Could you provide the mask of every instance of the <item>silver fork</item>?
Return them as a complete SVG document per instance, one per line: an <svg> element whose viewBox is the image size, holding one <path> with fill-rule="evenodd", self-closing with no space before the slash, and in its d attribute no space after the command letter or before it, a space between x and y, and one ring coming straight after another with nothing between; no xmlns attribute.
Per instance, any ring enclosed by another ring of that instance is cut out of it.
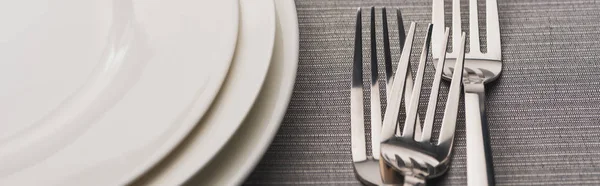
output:
<svg viewBox="0 0 600 186"><path fill-rule="evenodd" d="M372 148L371 157L367 157L365 134L363 94L362 47L362 12L360 7L357 12L354 58L352 78L351 99L351 134L352 154L354 169L359 180L363 183L369 185L383 185L382 179L389 183L401 183L402 179L392 170L385 167L380 167L380 140L381 124L382 120L381 115L381 105L380 100L377 52L375 16L375 8L371 7L370 27L371 51L371 119L371 134ZM386 92L388 96L394 76L392 70L391 54L390 49L386 7L381 10L382 15L385 70ZM400 11L396 8L400 43L403 44L405 39L402 17ZM410 71L405 75L406 87L407 92L404 95L406 99L410 98L410 91L412 91L412 75ZM421 131L420 125L416 130ZM386 97L389 103L390 97Z"/></svg>
<svg viewBox="0 0 600 186"><path fill-rule="evenodd" d="M420 138L415 136L415 128L420 125L416 120L419 101L431 38L432 24L428 25L427 34L421 54L411 98L407 100L409 106L401 136L395 134L401 100L399 96L403 94L406 81L404 81L408 68L416 24L413 21L411 25L394 81L391 92L391 100L386 110L381 136L381 156L385 163L404 176L404 185L425 185L426 179L439 176L446 172L449 168L459 103L461 85L461 81L452 81L450 86L438 141L436 144L431 143L431 137L441 78L441 69L436 70L433 82L422 133ZM459 58L453 68L453 78L462 79L464 56L464 47L465 37L463 33L462 42ZM441 59L437 64L443 67L445 51ZM447 42L443 42L440 47L445 49ZM446 29L446 41L450 30Z"/></svg>
<svg viewBox="0 0 600 186"><path fill-rule="evenodd" d="M470 52L466 54L465 61L465 69L466 73L463 79L465 99L466 137L467 171L467 179L468 185L475 186L479 186L494 185L493 165L489 140L489 134L484 104L485 100L485 89L484 84L491 82L498 78L502 70L501 53L501 48L497 1L495 0L486 0L486 20L487 42L487 53L480 52L478 17L477 0L469 0L469 16ZM434 30L433 39L434 47L443 42L444 14L444 0L433 0L432 17L432 21L435 25ZM460 0L453 0L452 9L452 21L453 39L454 47L458 47L458 37L454 37L461 33ZM448 53L447 63L452 64L455 60L457 56L456 52ZM434 48L434 61L440 59L441 55L441 48ZM452 72L448 69L444 67L443 73L445 79L451 79Z"/></svg>

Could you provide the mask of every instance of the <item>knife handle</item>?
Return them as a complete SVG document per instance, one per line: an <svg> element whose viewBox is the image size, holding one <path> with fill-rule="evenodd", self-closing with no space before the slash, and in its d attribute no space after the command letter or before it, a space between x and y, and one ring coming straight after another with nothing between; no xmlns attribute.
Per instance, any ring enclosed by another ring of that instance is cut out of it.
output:
<svg viewBox="0 0 600 186"><path fill-rule="evenodd" d="M465 101L466 133L467 176L467 185L472 186L494 186L494 176L491 150L489 140L489 133L487 124L487 120L485 112L485 92L484 85L479 83L475 84L465 84Z"/></svg>

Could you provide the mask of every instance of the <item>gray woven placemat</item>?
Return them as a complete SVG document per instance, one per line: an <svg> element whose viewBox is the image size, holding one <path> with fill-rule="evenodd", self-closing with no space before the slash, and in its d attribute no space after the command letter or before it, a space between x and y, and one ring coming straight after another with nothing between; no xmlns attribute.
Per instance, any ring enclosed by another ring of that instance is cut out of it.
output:
<svg viewBox="0 0 600 186"><path fill-rule="evenodd" d="M498 185L600 185L600 4L595 0L498 0L504 66L502 77L488 89L487 108L496 181ZM381 6L400 7L406 21L431 22L431 0L360 1L356 0L297 0L300 35L300 60L294 93L283 123L273 143L256 169L246 181L247 185L360 185L354 176L351 160L350 145L350 78L353 47L354 20L357 7ZM432 182L441 185L466 185L464 113L461 109L455 141L455 153L450 171L443 177ZM365 70L367 73L369 59L367 31L368 19L364 17L365 57ZM392 40L393 57L396 61L399 56L398 41ZM424 24L420 24L419 31L423 30ZM429 74L434 68L428 68ZM423 38L422 33L417 39Z"/></svg>

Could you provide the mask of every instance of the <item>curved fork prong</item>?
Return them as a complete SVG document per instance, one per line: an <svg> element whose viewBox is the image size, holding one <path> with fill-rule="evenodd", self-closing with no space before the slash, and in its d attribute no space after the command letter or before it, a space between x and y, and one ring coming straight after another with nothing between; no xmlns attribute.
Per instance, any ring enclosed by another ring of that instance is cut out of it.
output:
<svg viewBox="0 0 600 186"><path fill-rule="evenodd" d="M487 46L487 54L492 58L497 60L501 60L501 48L500 31L499 24L498 9L497 0L486 0L486 24Z"/></svg>
<svg viewBox="0 0 600 186"><path fill-rule="evenodd" d="M449 154L453 142L456 125L456 121L458 110L459 102L461 91L461 87L463 71L465 52L466 35L463 31L461 39L461 46L459 50L458 57L455 63L452 79L451 85L450 86L442 123L438 144L442 148L444 148Z"/></svg>
<svg viewBox="0 0 600 186"><path fill-rule="evenodd" d="M445 15L444 0L433 0L432 5L432 22L434 26L433 30L434 32L432 35L432 55L433 59L437 59L440 58L441 51L446 51L446 49L441 49L440 47L443 43L439 43L444 39L442 38L444 33L440 32L446 27L445 24Z"/></svg>
<svg viewBox="0 0 600 186"><path fill-rule="evenodd" d="M402 15L400 9L396 9L397 15L397 23L399 35L399 38L400 50L403 50L403 46L406 41L405 29L403 20Z"/></svg>
<svg viewBox="0 0 600 186"><path fill-rule="evenodd" d="M434 78L427 108L426 115L423 126L423 131L420 142L430 142L434 120L435 112L437 105L438 96L440 85L443 68L444 64L445 64L446 50L443 50L442 49L440 56L434 76ZM446 49L448 41L449 33L449 28L446 28L445 32L445 36L441 48ZM432 47L438 47L437 45Z"/></svg>
<svg viewBox="0 0 600 186"><path fill-rule="evenodd" d="M359 8L357 12L356 27L355 40L354 57L352 77L351 98L351 136L352 156L353 162L359 162L367 159L366 150L365 130L364 125L363 84L363 80L362 76L363 72L362 37L362 26L361 9Z"/></svg>
<svg viewBox="0 0 600 186"><path fill-rule="evenodd" d="M396 9L397 13L398 21L398 30L399 34L400 50L403 50L403 46L402 46L405 42L406 40L405 31L402 19L401 11L398 9ZM413 78L411 70L410 70L409 70L406 78L406 83L405 87L404 98L405 102L409 100L410 100L411 95L413 88ZM415 136L416 138L420 138L421 131L421 127L420 126L416 126L415 132L416 130ZM401 131L399 127L397 127L396 133L400 135ZM416 120L418 124L419 122L420 124L420 119L418 115L416 119ZM405 110L408 110L408 106L409 105L405 104ZM408 66L408 68L410 69L410 62ZM388 84L391 86L391 83ZM388 101L389 103L389 98Z"/></svg>
<svg viewBox="0 0 600 186"><path fill-rule="evenodd" d="M481 53L480 50L479 32L478 7L477 0L469 0L469 28L470 42L469 47L470 45L470 49L469 53L472 54L477 54Z"/></svg>
<svg viewBox="0 0 600 186"><path fill-rule="evenodd" d="M404 128L402 132L402 138L409 140L414 140L415 129L415 125L417 125L416 120L418 113L418 107L421 93L424 74L425 69L431 41L432 28L432 24L428 24L427 31L425 41L422 49L419 63L412 94L410 100L408 100L409 109L407 112L406 119L404 124Z"/></svg>
<svg viewBox="0 0 600 186"><path fill-rule="evenodd" d="M453 0L452 9L452 39L453 45L452 54L456 54L458 48L460 48L460 36L462 32L462 26L460 8L460 0Z"/></svg>
<svg viewBox="0 0 600 186"><path fill-rule="evenodd" d="M389 95L390 93L393 75L391 53L389 37L389 32L387 18L387 11L386 7L382 7L382 17L383 33L384 55L386 82L386 95ZM389 96L386 97L387 102L389 102ZM400 34L404 35L404 32ZM403 37L405 36L400 36Z"/></svg>
<svg viewBox="0 0 600 186"><path fill-rule="evenodd" d="M380 92L378 70L377 48L376 27L376 23L375 8L371 7L370 29L371 49L371 89L370 94L371 108L371 116L370 114L371 122L371 141L378 141L380 140L379 136L381 132L382 118L381 109ZM372 155L374 159L378 160L380 155L380 143L372 143Z"/></svg>
<svg viewBox="0 0 600 186"><path fill-rule="evenodd" d="M390 94L391 100L387 105L380 137L382 142L386 141L395 136L395 131L398 121L398 117L401 104L402 96L404 92L404 88L406 83L406 79L408 68L408 64L410 61L410 54L412 49L412 45L414 38L416 23L412 22L407 36L407 40L404 45L400 60L394 77L392 89Z"/></svg>

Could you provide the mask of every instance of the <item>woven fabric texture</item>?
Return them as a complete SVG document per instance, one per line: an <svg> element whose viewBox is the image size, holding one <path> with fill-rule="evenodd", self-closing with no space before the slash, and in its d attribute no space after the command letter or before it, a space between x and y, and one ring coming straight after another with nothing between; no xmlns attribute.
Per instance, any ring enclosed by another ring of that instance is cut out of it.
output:
<svg viewBox="0 0 600 186"><path fill-rule="evenodd" d="M502 47L503 67L502 76L494 83L488 86L486 104L495 174L496 185L600 185L600 2L593 0L498 0ZM270 148L244 184L251 185L360 185L354 175L351 161L350 128L350 85L354 38L355 15L357 7L367 8L363 13L364 72L369 72L370 46L368 35L370 6L396 8L401 10L407 29L410 21L418 22L416 46L421 46L426 24L431 21L431 0L360 1L356 0L296 0L300 33L300 53L299 66L294 92L284 121ZM455 139L454 154L450 171L442 177L430 182L436 185L466 185L464 109L460 109ZM400 53L395 18L396 12L388 9L392 41L392 59L397 62ZM377 12L379 59L383 59L381 35L381 16ZM420 110L424 111L429 90L428 86L423 89ZM443 106L449 83L443 82L439 106ZM468 1L463 1L463 15L468 16ZM434 69L430 62L426 73L431 74ZM467 29L468 19L463 17L463 28ZM438 108L436 118L441 118L443 110ZM425 86L430 84L432 79L430 75L425 81ZM365 90L365 99L368 103L369 96ZM365 87L370 84L365 75ZM450 16L450 9L446 9L446 15ZM415 50L413 59L419 56ZM364 113L367 121L370 113ZM413 60L413 71L417 63Z"/></svg>

